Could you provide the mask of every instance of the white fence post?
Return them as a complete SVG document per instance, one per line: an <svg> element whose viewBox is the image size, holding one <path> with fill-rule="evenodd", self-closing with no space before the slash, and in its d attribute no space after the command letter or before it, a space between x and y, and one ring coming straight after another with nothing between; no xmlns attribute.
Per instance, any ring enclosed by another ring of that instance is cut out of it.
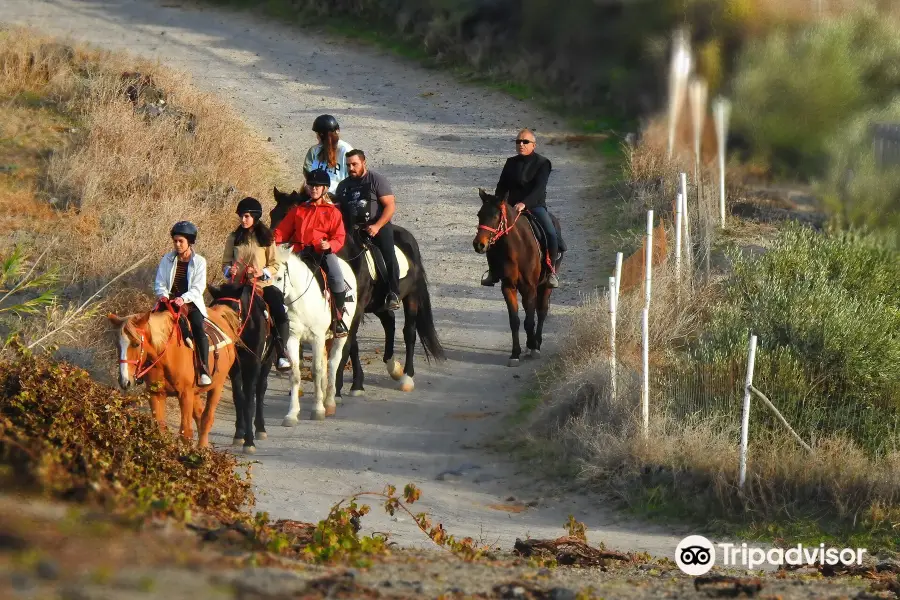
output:
<svg viewBox="0 0 900 600"><path fill-rule="evenodd" d="M725 190L725 166L727 135L728 126L730 115L730 103L726 98L718 97L714 104L714 114L717 133L718 143L719 183L719 196L720 222L721 228L725 229L725 220L726 216L725 201L726 197Z"/></svg>
<svg viewBox="0 0 900 600"><path fill-rule="evenodd" d="M642 416L643 432L645 439L649 434L649 348L648 323L649 309L645 307L642 311L642 351L643 377L641 398L642 402Z"/></svg>
<svg viewBox="0 0 900 600"><path fill-rule="evenodd" d="M748 448L749 425L751 389L755 363L757 340L757 335L752 335L749 342L749 348L747 370L744 391L742 419L740 458L739 488L743 489L746 477L747 452Z"/></svg>
<svg viewBox="0 0 900 600"><path fill-rule="evenodd" d="M616 303L617 307L619 298L620 290L621 275L623 259L623 252L617 252L616 257L615 277L616 285L615 291Z"/></svg>
<svg viewBox="0 0 900 600"><path fill-rule="evenodd" d="M690 216L688 205L687 182L687 176L683 171L680 175L680 185L682 197L682 209L683 213L682 217L684 229L684 235L683 246L685 250L685 254L687 261L687 267L690 273L692 262L692 247L689 228Z"/></svg>
<svg viewBox="0 0 900 600"><path fill-rule="evenodd" d="M616 372L617 368L616 361L616 349L615 345L616 337L616 324L617 302L616 290L618 285L616 277L609 277L609 301L610 323L610 381L611 397L612 401L616 401L616 393L617 389L616 384Z"/></svg>
<svg viewBox="0 0 900 600"><path fill-rule="evenodd" d="M649 308L650 304L651 292L652 268L653 240L653 210L648 210L647 217L646 255L645 262L645 307Z"/></svg>
<svg viewBox="0 0 900 600"><path fill-rule="evenodd" d="M676 280L680 283L681 269L682 224L683 216L682 214L683 197L680 191L676 196L675 227L675 254Z"/></svg>
<svg viewBox="0 0 900 600"><path fill-rule="evenodd" d="M668 110L669 108L668 129L668 145L667 152L668 160L672 158L678 119L684 102L685 89L692 65L692 59L690 49L685 31L677 30L673 37L673 50L670 65Z"/></svg>

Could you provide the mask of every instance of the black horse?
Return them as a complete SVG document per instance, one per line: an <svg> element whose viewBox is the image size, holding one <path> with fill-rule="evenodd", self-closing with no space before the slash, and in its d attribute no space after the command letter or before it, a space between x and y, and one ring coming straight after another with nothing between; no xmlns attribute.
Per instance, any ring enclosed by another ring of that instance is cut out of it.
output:
<svg viewBox="0 0 900 600"><path fill-rule="evenodd" d="M400 298L403 304L405 322L403 332L406 349L406 361L402 367L394 358L395 318L393 311L384 310L384 301L388 288L387 281L378 268L373 279L366 256L366 247L374 258L378 250L369 242L362 226L364 219L355 218L356 212L342 210L346 235L345 245L337 255L350 264L357 278L356 305L366 307L363 311L357 310L351 325L347 343L336 374L336 396L340 397L343 384L343 372L348 359L352 362L353 378L350 395L356 396L364 394L364 376L359 357L357 331L365 313L374 313L381 321L385 334L385 347L383 360L391 377L401 382L401 390L408 392L414 390L414 355L417 333L422 342L427 361L446 359L435 328L426 274L417 241L409 231L397 225L393 225L395 245L403 254L408 264L407 272L400 279ZM276 227L294 204L300 200L300 195L295 190L289 194L279 191L276 186L273 191L277 206L270 212L271 227Z"/></svg>
<svg viewBox="0 0 900 600"><path fill-rule="evenodd" d="M229 374L236 414L235 432L233 446L243 441L243 451L251 455L255 451L253 422L256 430L255 440L263 440L267 438L264 419L264 397L267 389L268 377L274 362L274 330L267 317L265 300L248 284L226 283L220 286L207 286L213 299L211 306L224 303L239 312L241 322L240 342L237 346L237 358Z"/></svg>

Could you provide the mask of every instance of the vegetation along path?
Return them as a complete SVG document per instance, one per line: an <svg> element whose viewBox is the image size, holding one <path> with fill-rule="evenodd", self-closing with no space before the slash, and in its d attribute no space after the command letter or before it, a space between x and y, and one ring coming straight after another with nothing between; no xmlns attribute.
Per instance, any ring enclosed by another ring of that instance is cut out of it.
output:
<svg viewBox="0 0 900 600"><path fill-rule="evenodd" d="M587 525L590 542L602 541L609 547L669 556L685 531L666 531L622 520L594 500L534 484L527 469L479 448L507 426L504 417L514 410L530 379L531 363L514 370L505 366L510 344L506 313L499 289L479 286L486 260L473 252L479 185L492 191L505 158L514 152L513 138L521 126L536 129L539 149L553 161L548 204L561 220L569 251L561 272L562 288L554 293L545 334L545 355L559 345L572 308L606 275L593 266L598 255L588 247L588 228L603 215L595 194L598 165L563 143L565 133L553 118L504 95L461 85L450 77L389 56L248 16L169 0L161 4L150 1L1 0L3 19L117 50L128 50L187 71L199 85L228 99L263 136L270 137L297 182L305 150L315 141L310 126L318 113L336 114L345 140L368 153L371 167L387 176L399 200L396 222L410 229L419 239L430 281L438 331L449 357L445 364L427 366L419 350L415 391L402 394L373 353L382 346L380 325L371 317L362 330L361 349L367 361L367 396L349 399L328 422L301 421L294 429L280 426L287 409L288 379L273 375L266 404L269 439L260 443L253 472L259 508L273 516L314 522L325 517L330 505L353 492L413 482L423 490L422 508L451 532L510 548L516 537L557 537L569 513ZM378 509L364 520L364 529L388 532L402 546L430 544L410 520L393 520ZM233 411L223 401L211 441L218 447L232 443ZM197 249L203 253L203 232ZM274 199L261 198L268 208Z"/></svg>

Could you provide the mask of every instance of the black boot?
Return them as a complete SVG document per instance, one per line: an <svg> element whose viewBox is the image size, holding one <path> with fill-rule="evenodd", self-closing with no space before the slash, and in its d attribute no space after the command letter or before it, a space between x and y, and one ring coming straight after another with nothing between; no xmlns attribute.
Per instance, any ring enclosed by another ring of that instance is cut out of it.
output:
<svg viewBox="0 0 900 600"><path fill-rule="evenodd" d="M344 312L344 308L346 292L332 292L332 296L334 307L334 311L335 315L333 321L333 329L335 338L345 337L350 333L343 322L342 317Z"/></svg>
<svg viewBox="0 0 900 600"><path fill-rule="evenodd" d="M199 380L199 384L202 386L210 385L212 383L208 364L209 356L209 343L208 338L204 333L197 336L195 340L196 347L202 368Z"/></svg>
<svg viewBox="0 0 900 600"><path fill-rule="evenodd" d="M276 338L276 348L278 351L278 362L276 366L276 370L281 371L289 370L291 367L290 360L288 356L287 344L290 334L288 321L277 325Z"/></svg>

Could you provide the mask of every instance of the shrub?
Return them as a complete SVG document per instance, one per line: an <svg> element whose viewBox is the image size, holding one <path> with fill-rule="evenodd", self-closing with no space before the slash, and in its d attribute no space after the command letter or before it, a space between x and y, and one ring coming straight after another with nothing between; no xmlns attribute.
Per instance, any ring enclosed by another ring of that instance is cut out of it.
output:
<svg viewBox="0 0 900 600"><path fill-rule="evenodd" d="M787 26L780 26L764 39L751 42L741 54L737 64L733 95L735 99L734 126L736 132L747 137L756 153L778 169L806 175L821 175L825 170L827 141L852 117L861 111L884 106L890 102L900 85L900 41L895 34L896 24L873 10L861 10L855 13L806 26L797 31Z"/></svg>

